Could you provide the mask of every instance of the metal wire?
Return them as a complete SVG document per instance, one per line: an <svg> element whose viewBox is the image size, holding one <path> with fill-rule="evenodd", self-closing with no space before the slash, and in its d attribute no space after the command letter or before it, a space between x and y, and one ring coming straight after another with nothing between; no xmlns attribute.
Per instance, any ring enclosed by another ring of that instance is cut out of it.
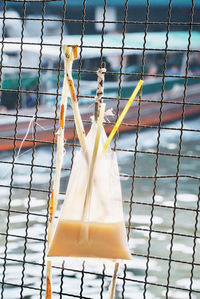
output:
<svg viewBox="0 0 200 299"><path fill-rule="evenodd" d="M0 209L3 225L0 230L1 250L0 258L1 272L0 284L1 288L1 299L11 299L10 290L14 290L17 298L33 297L43 298L45 291L45 276L48 216L49 204L55 165L56 135L58 120L59 99L61 95L60 87L62 83L63 65L61 47L64 39L65 27L72 26L80 26L76 34L80 35L80 50L78 63L74 63L73 73L77 80L77 96L80 101L92 103L94 97L90 91L90 83L83 89L82 78L95 77L96 71L101 66L106 56L106 50L113 50L113 55L120 50L117 70L108 66L105 79L111 77L117 88L115 94L105 85L104 100L116 107L114 119L105 120L104 125L106 129L111 130L129 96L123 92L126 85L140 78L144 80L144 89L146 80L159 82L159 91L146 95L141 93L135 102L134 116L131 120L127 118L122 124L123 130L129 132L128 145L120 144L120 138L115 137L112 149L120 156L127 156L129 167L124 173L120 173L122 188L124 195L123 203L126 213L126 228L134 265L125 264L120 270L117 279L117 297L130 299L155 297L159 295L163 298L173 298L173 292L180 292L182 298L191 298L200 296L199 279L200 260L198 255L200 236L199 224L200 204L200 177L196 168L192 169L188 167L191 163L199 165L200 157L197 144L191 144L190 151L184 149L184 135L193 134L197 140L200 127L185 127L185 121L188 109L193 109L192 115L199 118L200 106L200 95L198 91L200 84L200 72L191 72L190 67L192 55L200 55L200 48L191 48L191 37L194 31L200 31L200 23L196 21L195 16L199 11L193 0L184 21L174 18L175 1L169 0L165 19L154 20L152 16L153 4L148 0L140 8L140 15L130 13L130 2L126 0L119 6L116 20L109 19L110 1L102 0L102 18L95 19L95 7L92 13L89 1L79 1L79 15L73 10L69 1L60 0L53 16L48 14L50 3L55 1L34 1L29 0L11 1L3 1L0 19L2 31L0 61L0 89L2 100L4 95L8 98L14 94L16 104L12 106L12 110L0 109L0 118L6 123L0 122L0 188L3 192L3 203ZM52 270L57 271L57 287L53 291L53 298L78 298L93 299L106 297L111 276L109 269L104 263L101 268L87 268L87 262L83 262L81 266L74 267L67 263L60 265L53 265ZM62 169L62 186L59 195L62 201L65 194L64 189L73 165L75 151L81 146L76 142L77 137L73 118L70 114L66 119L66 126L72 128L71 138L66 135L65 145L67 161ZM184 73L170 75L167 71L170 54L185 56ZM187 48L169 46L169 35L172 30L188 32ZM147 46L148 33L161 28L165 33L165 48ZM35 65L23 65L25 45L40 46L38 61ZM143 46L126 47L127 33L138 27L143 28ZM122 45L116 46L104 44L109 24L118 26L116 34L120 35ZM26 22L40 23L40 40L36 42L25 38ZM18 155L17 149L24 140L24 135L20 132L22 123L28 124L33 119L32 130L25 140L32 146ZM55 26L59 24L59 41L45 41L45 22ZM154 55L162 55L161 68L152 74L148 72L148 56L150 52ZM8 38L8 21L21 22L20 38L16 41ZM140 60L140 68L127 70L126 65L126 51L137 53ZM100 44L95 46L86 44L84 39L88 32L93 33L96 24L101 24L101 30L94 33L100 35ZM46 45L60 51L55 63L45 64L43 50ZM92 49L99 54L97 65L84 64L84 51ZM168 80L181 80L182 90L178 96L166 87ZM175 146L165 147L162 142L162 136L169 133L178 135ZM53 107L49 107L46 115L40 114L41 101L46 97L54 98ZM17 64L6 60L6 55L12 55L6 49L18 45L19 49ZM25 73L37 74L36 84L26 88L23 83ZM196 200L189 202L179 201L178 196L190 189ZM39 133L43 122L48 122L52 138L46 139ZM154 133L155 145L141 146L141 139ZM156 113L155 122L149 122L145 119L143 108L146 104L151 114ZM22 109L23 100L29 96L35 99L34 105L26 110ZM45 146L48 163L38 160L38 153L41 145ZM180 217L184 218L190 214L190 228L177 226ZM7 88L4 80L12 77L11 71L16 73L17 84ZM177 255L176 240L180 240L181 244L187 248L187 255ZM173 275L178 267L185 270L185 284ZM54 88L48 87L48 79L43 80L43 73L56 78ZM8 15L8 6L13 3L20 16ZM162 238L166 241L165 250L155 250L155 239L158 245ZM43 206L38 208L33 207L37 196L46 202ZM13 230L13 217L20 217L21 227ZM44 172L47 180L37 183L36 174ZM159 273L164 272L163 277L155 276L153 263L161 269ZM33 16L29 15L29 7L38 7L38 15ZM147 214L148 222L144 218L144 223L136 219L142 212ZM83 122L88 129L91 121L89 111ZM91 295L91 282L95 278L96 295ZM179 108L179 115L172 119L167 117L175 110ZM158 196L161 185L166 185L165 191L160 200ZM14 264L18 277L14 280L10 270ZM161 214L167 215L161 224L155 224ZM35 257L30 249L32 244L39 248ZM169 188L173 198L170 202L162 198L167 197ZM26 203L17 206L17 199L26 198ZM12 245L17 242L18 249L12 255ZM21 174L22 168L25 174L19 183L17 176ZM4 144L10 144L11 151L3 150ZM160 171L163 161L167 161L165 171ZM191 94L189 86L191 82L196 86ZM70 279L78 283L72 290ZM37 222L40 229L35 233L33 229ZM137 240L143 244L143 248L137 246ZM11 133L6 129L12 122ZM165 107L171 107L169 113ZM26 183L25 176L30 177ZM34 270L29 274L29 268ZM135 261L142 265L140 268ZM150 163L148 168L145 163Z"/></svg>
<svg viewBox="0 0 200 299"><path fill-rule="evenodd" d="M59 93L60 81L60 77L61 71L60 73L61 63L62 47L60 46L59 61L58 81L57 82L56 101L55 114L54 119L54 123L53 132L54 132L52 145L51 164L50 169L51 169L50 173L49 184L49 188L47 210L46 216L45 231L45 238L43 254L43 262L41 274L41 279L40 294L40 298L42 298L42 292L43 284L44 278L43 280L44 274L45 263L46 251L47 240L48 220L50 201L50 195L52 191L53 176L54 162L55 147L56 129L57 118L58 110ZM61 45L62 45L64 32L64 21L62 21L61 28L60 45ZM63 3L63 20L66 12L66 0L64 0ZM61 297L62 295L62 291L63 279L64 269L62 269L61 284L60 283L61 293Z"/></svg>
<svg viewBox="0 0 200 299"><path fill-rule="evenodd" d="M174 239L174 235L173 234L175 230L176 212L177 201L178 185L179 181L178 180L178 176L180 169L180 154L182 150L183 133L181 129L180 134L178 155L179 154L177 161L177 167L176 174L177 176L175 184L174 205L172 223L172 233L170 246L170 250L168 268L167 286L166 289L166 298L168 298L169 294L169 288L168 286L170 282L171 268L171 260L173 252ZM187 79L187 77L189 66L189 53L191 41L192 24L194 12L194 1L192 0L191 12L190 17L190 24L188 34L189 32L188 41L188 46L186 56L186 63L185 70L186 78L184 84L183 104L182 107L181 124L181 128L182 130L184 124L184 120L185 106L184 104L186 100ZM191 290L190 292L190 298L191 296Z"/></svg>
<svg viewBox="0 0 200 299"><path fill-rule="evenodd" d="M105 264L103 264L102 277L102 281L100 293L100 298L103 299L104 288L105 278Z"/></svg>
<svg viewBox="0 0 200 299"><path fill-rule="evenodd" d="M195 224L194 235L193 246L192 263L190 279L190 286L189 297L192 298L193 282L194 272L195 256L196 252L196 248L197 242L196 244L197 238L198 222L198 211L200 207L200 189L199 187L199 191L197 203L197 210L195 218Z"/></svg>
<svg viewBox="0 0 200 299"><path fill-rule="evenodd" d="M160 132L161 134L160 127L162 122L163 106L164 89L165 83L165 76L167 64L167 57L168 43L170 24L172 5L172 0L169 1L168 13L168 17L166 34L165 49L164 57L163 76L162 82L161 99L160 108L159 119L158 132L156 153L155 172L155 177L153 190L152 203L151 215L150 222L150 229L148 241L147 258L145 276L145 283L143 296L145 297L146 296L147 286L147 282L149 267L149 260L148 256L150 255L151 243L151 238L152 234L151 233L153 225L153 219L154 211L155 199L156 193L157 183L158 165L159 157L158 153L160 148Z"/></svg>
<svg viewBox="0 0 200 299"><path fill-rule="evenodd" d="M64 19L55 18L51 17L51 18L46 17L45 20L48 21L57 22L61 22L63 21L67 23L82 23L82 20L78 19L62 18ZM171 21L170 23L171 25L182 26L188 26L191 24L188 22L177 22ZM107 24L124 24L124 22L122 21L117 20L113 21L109 20L105 20L104 23ZM167 22L162 22L150 21L149 19L148 24L151 25L167 25ZM98 20L86 19L85 18L85 23L103 23L103 21ZM142 21L135 21L127 20L127 24L138 24L142 25L145 23ZM25 20L31 20L38 21L42 21L42 19L38 17L30 18L31 17L26 17ZM14 20L23 20L23 17L9 17L9 19ZM200 26L200 22L193 22L193 26ZM2 16L0 16L0 19L4 20L5 18Z"/></svg>
<svg viewBox="0 0 200 299"><path fill-rule="evenodd" d="M15 163L14 165L15 160L16 148L16 141L18 122L18 117L20 102L20 94L21 78L22 72L21 74L22 57L23 47L24 27L24 20L22 24L21 39L20 56L19 65L19 69L18 88L18 95L17 100L16 111L15 128L13 142L14 140L14 145L12 159L12 165L11 174L10 187L9 198L8 207L7 222L6 233L6 237L4 255L3 273L2 278L2 283L1 298L3 299L4 293L4 284L6 272L6 261L8 246L8 237L10 222L10 212L12 196L12 188L14 175L14 171ZM25 18L26 10L26 6L24 1L23 8L23 14ZM6 7L6 3L5 6L3 7Z"/></svg>

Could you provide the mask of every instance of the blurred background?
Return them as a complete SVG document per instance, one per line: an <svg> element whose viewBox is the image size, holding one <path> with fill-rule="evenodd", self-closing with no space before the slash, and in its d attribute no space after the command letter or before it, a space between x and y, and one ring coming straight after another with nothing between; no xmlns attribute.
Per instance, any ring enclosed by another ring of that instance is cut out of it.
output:
<svg viewBox="0 0 200 299"><path fill-rule="evenodd" d="M200 0L163 0L117 1L108 0L16 1L0 2L0 191L1 195L0 216L0 298L43 298L45 294L45 262L49 201L55 172L56 134L58 127L59 103L62 89L64 64L61 46L66 44L79 46L79 56L73 65L73 76L86 132L90 128L97 85L97 70L106 62L106 70L103 99L106 104L106 110L113 108L113 114L105 118L105 131L110 132L139 79L144 79L142 91L132 106L112 143L112 148L116 151L120 170L124 212L130 249L133 260L126 265L121 264L117 281L116 298L136 299L141 298L200 298L200 247L199 206L200 132ZM53 298L106 298L113 269L113 263L107 264L69 260L64 263L58 262L53 264ZM57 218L62 205L75 153L79 148L70 101L68 100L65 135L65 149Z"/></svg>

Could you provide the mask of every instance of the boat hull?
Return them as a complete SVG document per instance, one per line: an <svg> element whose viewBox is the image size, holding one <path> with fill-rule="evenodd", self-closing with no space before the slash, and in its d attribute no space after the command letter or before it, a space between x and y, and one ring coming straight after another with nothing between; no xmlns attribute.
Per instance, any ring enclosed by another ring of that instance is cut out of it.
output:
<svg viewBox="0 0 200 299"><path fill-rule="evenodd" d="M162 100L160 93L154 93L146 95L141 100L137 99L130 109L119 129L120 132L135 130L138 125L141 128L147 128L165 123L174 121L183 117L192 117L200 114L200 85L196 84L187 88L187 92L185 96L182 87L172 89L165 92ZM5 113L1 112L0 133L0 152L4 151L22 148L27 148L35 146L49 145L55 142L56 144L56 134L58 127L58 119L55 115L55 107L45 107L39 106L38 112L36 117L34 108L24 109L20 109L16 120L16 111L6 111ZM106 109L113 108L115 113L114 117L109 118L110 122L105 122L105 128L107 135L112 129L114 124L124 107L127 101L125 100L119 102L117 100L107 102ZM68 107L65 128L65 141L71 141L78 138L75 133L73 114L72 109ZM87 134L90 127L94 107L83 105L80 107L85 129Z"/></svg>

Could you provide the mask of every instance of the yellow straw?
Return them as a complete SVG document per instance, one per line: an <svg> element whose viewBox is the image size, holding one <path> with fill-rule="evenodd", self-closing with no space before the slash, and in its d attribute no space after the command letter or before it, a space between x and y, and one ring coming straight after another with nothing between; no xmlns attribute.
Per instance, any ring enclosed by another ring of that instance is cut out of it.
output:
<svg viewBox="0 0 200 299"><path fill-rule="evenodd" d="M137 85L128 101L122 112L117 121L106 142L103 149L103 153L105 152L114 136L120 125L129 109L137 94L139 90L140 90L143 83L143 82L144 81L140 80Z"/></svg>

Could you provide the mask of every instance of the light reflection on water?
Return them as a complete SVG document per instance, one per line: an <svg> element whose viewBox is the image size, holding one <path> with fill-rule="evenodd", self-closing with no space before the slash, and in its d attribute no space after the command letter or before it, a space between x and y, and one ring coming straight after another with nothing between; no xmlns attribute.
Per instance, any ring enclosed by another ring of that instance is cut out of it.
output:
<svg viewBox="0 0 200 299"><path fill-rule="evenodd" d="M194 234L195 222L199 184L198 180L187 178L179 178L177 193L177 205L175 227L175 233L172 260L180 260L184 263L172 262L171 267L170 285L174 286L180 289L170 289L169 298L188 298L188 292L181 289L190 287L191 264L194 244L192 237L186 237ZM166 288L153 284L160 284L167 285L168 261L170 251L171 231L173 212L175 187L176 178L171 177L157 180L155 195L155 203L151 239L150 256L156 257L149 260L148 282L152 283L147 286L146 298L165 298ZM151 206L154 183L154 178L141 178L137 177L134 182L131 226L135 228L131 230L129 245L134 259L127 267L124 297L128 299L143 298L143 284L137 281L144 281L146 265L146 257L148 245ZM26 254L25 278L23 284L36 288L40 288L43 256L46 218L47 202L47 193L32 191L30 203L30 214L28 218L28 236ZM12 191L11 209L21 213L11 212L10 217L7 257L8 258L6 271L5 282L21 285L22 267L22 262L24 254L24 240L27 217L26 212L29 205L28 190L23 190L19 188ZM155 162L156 156L151 153L156 151L157 141L157 132L152 130L139 132L135 176L155 176ZM134 150L135 146L135 132L120 135L116 147L133 150L130 152L117 152L120 170L122 174L133 175ZM85 266L84 287L83 296L90 298L99 298L102 282L101 276L103 268L101 264L87 262ZM83 269L80 261L66 261L65 266L66 267L63 288L63 292L67 294L63 298L71 298L70 294L80 294L81 273L72 270ZM159 152L178 154L180 131L161 130ZM199 132L183 132L182 154L199 156ZM177 156L159 155L158 176L163 175L175 176L177 169ZM32 187L37 189L48 190L50 178L50 169L46 168L34 167L32 182ZM16 165L15 168L13 185L20 187L29 187L31 167ZM180 174L199 176L200 163L198 159L181 157ZM121 183L123 192L125 219L129 221L129 205L132 183L131 179L122 179ZM196 241L196 249L193 285L193 289L200 292L200 281L199 277L200 265L200 241L199 237ZM36 148L34 164L51 165L51 148ZM0 243L0 256L4 258L4 248L7 213L1 210L0 215L1 230ZM9 185L11 166L4 164L0 164L1 185ZM4 298L20 298L20 287L5 286ZM8 209L9 188L1 187L1 209ZM59 293L61 268L53 270L54 290ZM23 298L39 298L39 290L23 288ZM185 121L185 128L192 129L199 129L199 119ZM71 147L66 147L64 167L69 168L71 164ZM62 174L61 185L61 191L65 192L69 171L65 170ZM18 158L17 162L31 163L31 151ZM122 279L117 279L117 298L121 298L123 283ZM110 279L106 277L104 284L104 297L105 299ZM4 154L0 160L12 161L11 153ZM112 275L113 265L107 264L105 274ZM119 277L124 277L124 267L122 264L119 271ZM177 122L166 126L179 127L181 123ZM0 259L0 277L2 277L2 267L3 259ZM194 292L192 299L199 299L199 294ZM59 209L65 196L60 195ZM200 236L200 230L198 226L197 236ZM53 298L61 298L56 293ZM144 155L143 150L149 153ZM56 265L61 266L61 262ZM36 260L39 265L35 264Z"/></svg>

